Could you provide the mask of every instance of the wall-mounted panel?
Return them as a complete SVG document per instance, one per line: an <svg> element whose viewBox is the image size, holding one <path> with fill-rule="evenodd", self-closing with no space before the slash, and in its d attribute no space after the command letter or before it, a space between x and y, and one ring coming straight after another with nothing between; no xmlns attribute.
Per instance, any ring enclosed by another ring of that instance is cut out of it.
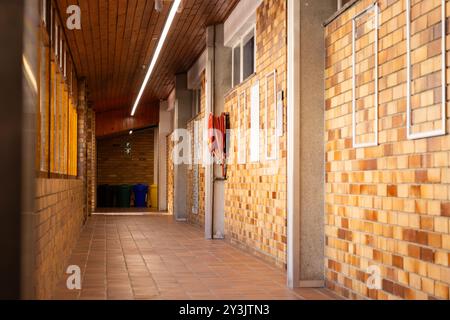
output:
<svg viewBox="0 0 450 320"><path fill-rule="evenodd" d="M278 155L278 141L279 143L277 128L277 74L276 70L266 75L265 90L265 140L266 160L276 160Z"/></svg>
<svg viewBox="0 0 450 320"><path fill-rule="evenodd" d="M407 34L407 131L408 139L416 139L427 138L446 134L446 18L446 0L427 1L407 0L406 6Z"/></svg>
<svg viewBox="0 0 450 320"><path fill-rule="evenodd" d="M260 162L260 86L259 81L251 88L251 124L250 147L250 157L252 162Z"/></svg>
<svg viewBox="0 0 450 320"><path fill-rule="evenodd" d="M248 129L247 122L247 93L245 90L239 94L238 99L238 118L239 116L238 127L237 140L238 142L237 146L238 150L238 164L245 164L247 160L247 127Z"/></svg>
<svg viewBox="0 0 450 320"><path fill-rule="evenodd" d="M378 60L378 37L379 15L379 8L377 4L373 4L355 16L352 21L352 55L353 75L352 124L353 148L369 147L378 145Z"/></svg>

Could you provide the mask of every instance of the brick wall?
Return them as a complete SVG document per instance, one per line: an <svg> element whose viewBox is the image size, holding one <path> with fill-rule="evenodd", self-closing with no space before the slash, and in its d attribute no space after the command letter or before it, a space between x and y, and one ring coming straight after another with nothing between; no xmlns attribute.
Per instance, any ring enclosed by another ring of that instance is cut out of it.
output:
<svg viewBox="0 0 450 320"><path fill-rule="evenodd" d="M195 164L194 157L194 123L197 122L198 128L198 137L200 140L196 142L202 146L203 138L203 132L206 103L206 90L205 73L203 73L201 83L202 83L201 92L200 110L199 114L188 123L187 128L192 138L192 161L193 165L188 167L187 177L188 175L187 184L187 204L188 222L195 225L201 226L205 226L205 169L202 164ZM198 177L198 208L197 213L194 213L192 209L194 204L194 175L197 171ZM202 151L199 151L202 156ZM197 170L194 170L195 166Z"/></svg>
<svg viewBox="0 0 450 320"><path fill-rule="evenodd" d="M90 213L94 212L96 208L96 200L97 178L97 158L96 135L95 131L96 125L95 126L96 117L95 113L90 107L87 111L87 128L86 139L87 143L86 147L87 169L87 188L88 208Z"/></svg>
<svg viewBox="0 0 450 320"><path fill-rule="evenodd" d="M166 156L167 164L167 193L168 209L168 213L172 215L174 215L174 174L173 151L174 144L172 141L172 135L168 135L166 139L167 147L167 158Z"/></svg>
<svg viewBox="0 0 450 320"><path fill-rule="evenodd" d="M352 137L352 17L374 1L365 0L358 2L326 27L326 211L326 275L328 287L349 298L404 299L449 298L450 272L450 236L449 232L450 212L450 173L449 164L450 136L413 140L407 139L406 122L406 69L407 65L406 24L406 0L378 0L381 11L379 35L379 146L353 149ZM412 0L412 74L412 114L413 132L433 129L436 124L436 107L442 99L439 93L440 77L440 0ZM374 139L374 89L374 38L370 28L358 27L358 68L357 119L362 125L357 127L358 142ZM366 284L369 265L381 268L382 290L369 290Z"/></svg>
<svg viewBox="0 0 450 320"><path fill-rule="evenodd" d="M98 172L98 185L108 184L112 185L145 183L150 186L154 183L154 129L146 129L148 130L138 131L130 135L126 135L98 140L97 168ZM131 145L131 155L125 154L125 146L128 141Z"/></svg>
<svg viewBox="0 0 450 320"><path fill-rule="evenodd" d="M244 165L238 165L236 159L239 145L249 145L250 130L243 141L238 141L237 136L233 137L231 146L233 162L228 168L228 177L225 188L225 227L226 237L234 243L247 249L281 266L286 266L286 163L286 136L281 137L279 141L278 160L270 161L266 160L265 155L264 142L261 143L261 161L257 163L248 163ZM256 40L257 50L256 75L231 91L225 98L225 110L230 113L231 128L236 129L240 120L237 108L239 94L245 90L247 94L247 127L249 127L250 89L258 80L260 87L260 123L263 130L266 123L264 98L265 94L265 81L266 75L277 70L277 90L286 92L286 67L287 63L286 30L286 1L280 0L265 0L257 11ZM274 124L274 114L270 113L269 122ZM286 112L284 111L284 127L286 128ZM251 158L247 149L247 159ZM265 136L261 136L262 142Z"/></svg>
<svg viewBox="0 0 450 320"><path fill-rule="evenodd" d="M36 179L36 273L35 277L36 281L35 287L37 299L50 299L56 285L65 271L66 264L77 241L84 220L83 209L83 181L74 179L68 180L62 180Z"/></svg>

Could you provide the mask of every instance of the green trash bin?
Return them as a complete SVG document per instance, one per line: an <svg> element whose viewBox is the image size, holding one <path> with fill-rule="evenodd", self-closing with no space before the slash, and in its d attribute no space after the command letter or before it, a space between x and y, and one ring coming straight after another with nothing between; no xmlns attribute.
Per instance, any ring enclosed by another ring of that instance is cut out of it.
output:
<svg viewBox="0 0 450 320"><path fill-rule="evenodd" d="M129 185L120 185L122 186L118 186L117 199L117 207L122 208L130 208L131 196L131 186Z"/></svg>

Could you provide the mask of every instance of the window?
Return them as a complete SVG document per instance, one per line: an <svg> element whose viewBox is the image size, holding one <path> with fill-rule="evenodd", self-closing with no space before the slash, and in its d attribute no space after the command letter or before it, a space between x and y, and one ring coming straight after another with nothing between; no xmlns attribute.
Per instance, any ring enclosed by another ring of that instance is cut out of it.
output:
<svg viewBox="0 0 450 320"><path fill-rule="evenodd" d="M241 63L240 54L241 49L240 44L234 48L233 51L233 87L241 83L241 76L240 69L241 71L240 61Z"/></svg>
<svg viewBox="0 0 450 320"><path fill-rule="evenodd" d="M77 117L77 94L76 75L71 57L67 50L67 43L64 36L64 31L60 24L56 21L57 17L54 12L54 8L49 6L47 1L47 13L51 12L51 23L48 27L42 26L42 32L48 33L49 40L41 40L40 47L40 98L38 108L39 113L38 122L38 137L37 145L38 149L36 163L41 174L47 176L77 177L78 144L77 139L78 130Z"/></svg>
<svg viewBox="0 0 450 320"><path fill-rule="evenodd" d="M252 32L248 34L246 38L244 38L243 51L243 78L244 80L251 76L255 71L255 40L254 31L252 31Z"/></svg>
<svg viewBox="0 0 450 320"><path fill-rule="evenodd" d="M235 46L233 49L232 64L232 76L233 82L232 86L234 87L240 84L247 79L256 72L256 58L255 27L251 27L253 28L243 36Z"/></svg>
<svg viewBox="0 0 450 320"><path fill-rule="evenodd" d="M40 168L39 166L40 171L48 171L49 151L48 141L49 129L49 78L50 74L49 70L49 53L50 49L46 45L41 44L41 56L40 54L42 72L41 70L40 75L40 106L39 115L40 113L39 122L40 133L39 137L38 146L40 161Z"/></svg>

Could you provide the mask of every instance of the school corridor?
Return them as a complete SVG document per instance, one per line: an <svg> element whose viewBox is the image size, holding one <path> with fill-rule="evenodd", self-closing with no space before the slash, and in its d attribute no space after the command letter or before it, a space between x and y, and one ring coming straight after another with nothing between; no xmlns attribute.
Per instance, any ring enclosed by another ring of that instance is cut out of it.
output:
<svg viewBox="0 0 450 320"><path fill-rule="evenodd" d="M449 31L450 2L444 0L6 0L0 2L0 59L3 63L0 73L0 201L0 299L73 300L450 300L450 156Z"/></svg>
<svg viewBox="0 0 450 320"><path fill-rule="evenodd" d="M65 279L56 287L54 299L108 300L113 299L121 300L125 299L204 300L270 300L274 299L285 300L312 299L317 300L336 299L337 296L324 289L287 289L285 272L253 256L222 241L207 241L199 228L185 223L175 223L171 216L155 215L149 217L101 216L92 218L85 227L67 265L78 265L82 267L82 290L68 291Z"/></svg>

